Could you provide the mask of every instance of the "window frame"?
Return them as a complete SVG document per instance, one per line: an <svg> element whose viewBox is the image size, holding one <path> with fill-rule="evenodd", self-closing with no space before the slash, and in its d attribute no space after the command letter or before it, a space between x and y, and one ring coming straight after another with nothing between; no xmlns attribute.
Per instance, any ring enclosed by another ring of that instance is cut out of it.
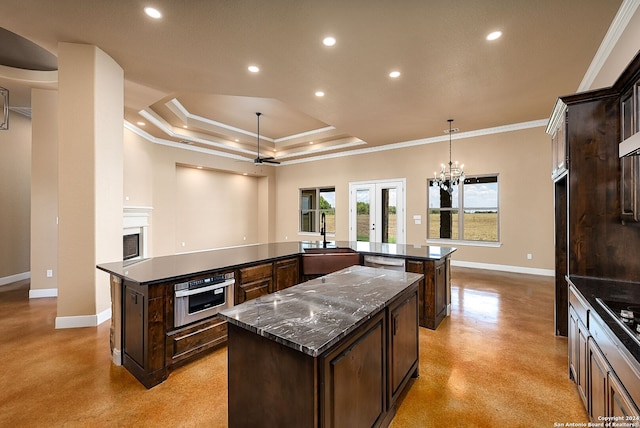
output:
<svg viewBox="0 0 640 428"><path fill-rule="evenodd" d="M481 174L470 176L466 176L465 180L462 184L457 186L457 193L458 195L457 204L452 201L452 207L445 207L444 210L453 211L457 211L458 233L458 239L435 237L430 237L429 235L431 224L431 219L430 214L432 210L442 211L442 207L436 208L430 208L429 188L433 182L433 178L427 178L427 218L426 225L427 243L442 244L460 244L473 246L497 247L501 246L501 229L500 225L501 221L500 194L500 173L492 174ZM496 222L497 228L495 241L465 239L464 232L464 220L465 210L491 210L495 209L497 216ZM464 186L467 180L474 180L484 178L494 178L497 185L496 207L465 207L464 196Z"/></svg>
<svg viewBox="0 0 640 428"><path fill-rule="evenodd" d="M333 207L329 210L320 208L320 197L323 192L332 191L335 199L336 190L335 186L321 186L317 187L311 187L299 188L298 199L299 205L298 216L299 214L298 233L304 235L320 235L321 213L333 210L334 217L335 219L335 201ZM314 208L309 208L303 209L302 205L304 192L315 192L313 204ZM303 230L304 218L302 217L309 214L311 214L314 230ZM333 231L327 231L327 236L335 236L335 222Z"/></svg>

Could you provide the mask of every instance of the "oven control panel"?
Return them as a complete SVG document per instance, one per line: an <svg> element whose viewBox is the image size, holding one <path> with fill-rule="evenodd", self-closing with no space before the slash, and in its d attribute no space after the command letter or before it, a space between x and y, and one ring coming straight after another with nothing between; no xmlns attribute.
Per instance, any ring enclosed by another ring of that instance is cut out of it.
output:
<svg viewBox="0 0 640 428"><path fill-rule="evenodd" d="M234 278L234 274L232 271L231 273L214 275L209 277L193 280L173 285L175 291L182 290L188 290L197 289L202 287L206 287L211 285L223 283L228 280Z"/></svg>

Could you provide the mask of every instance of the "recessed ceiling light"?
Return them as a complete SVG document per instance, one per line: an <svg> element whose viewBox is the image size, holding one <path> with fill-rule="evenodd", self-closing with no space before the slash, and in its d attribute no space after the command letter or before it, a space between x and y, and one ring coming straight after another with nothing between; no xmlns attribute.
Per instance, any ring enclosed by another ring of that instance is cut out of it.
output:
<svg viewBox="0 0 640 428"><path fill-rule="evenodd" d="M189 127L187 125L183 125L183 128L186 129Z"/></svg>
<svg viewBox="0 0 640 428"><path fill-rule="evenodd" d="M488 41L492 41L497 39L501 37L502 36L502 32L500 31L496 31L489 33L486 38Z"/></svg>
<svg viewBox="0 0 640 428"><path fill-rule="evenodd" d="M253 73L258 73L260 71L259 67L254 65L250 65L248 68L249 71Z"/></svg>
<svg viewBox="0 0 640 428"><path fill-rule="evenodd" d="M241 174L244 176L247 176L249 174L245 172L246 173Z"/></svg>
<svg viewBox="0 0 640 428"><path fill-rule="evenodd" d="M389 77L393 78L397 78L402 74L398 71L393 71L389 73Z"/></svg>
<svg viewBox="0 0 640 428"><path fill-rule="evenodd" d="M161 12L158 10L152 7L146 7L145 6L144 11L149 17L156 19L160 19L162 16Z"/></svg>
<svg viewBox="0 0 640 428"><path fill-rule="evenodd" d="M239 142L239 139L236 139L233 141L238 142Z"/></svg>
<svg viewBox="0 0 640 428"><path fill-rule="evenodd" d="M203 169L203 167L201 166L197 166L197 169Z"/></svg>
<svg viewBox="0 0 640 428"><path fill-rule="evenodd" d="M139 121L138 120L137 125L141 126L145 126L146 125L145 122Z"/></svg>
<svg viewBox="0 0 640 428"><path fill-rule="evenodd" d="M315 142L312 141L310 141L309 144L311 145Z"/></svg>
<svg viewBox="0 0 640 428"><path fill-rule="evenodd" d="M335 38L331 36L328 36L323 39L323 44L328 47L334 46L336 44L336 40Z"/></svg>
<svg viewBox="0 0 640 428"><path fill-rule="evenodd" d="M318 97L322 97L326 94L322 91L316 91L315 94Z"/></svg>

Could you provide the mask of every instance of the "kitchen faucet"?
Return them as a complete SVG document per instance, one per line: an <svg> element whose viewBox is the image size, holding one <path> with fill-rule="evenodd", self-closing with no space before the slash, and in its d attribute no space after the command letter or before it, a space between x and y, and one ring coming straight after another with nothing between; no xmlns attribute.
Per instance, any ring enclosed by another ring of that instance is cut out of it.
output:
<svg viewBox="0 0 640 428"><path fill-rule="evenodd" d="M324 211L321 215L321 230L320 232L323 237L323 246L325 249L327 245L326 234L326 217Z"/></svg>

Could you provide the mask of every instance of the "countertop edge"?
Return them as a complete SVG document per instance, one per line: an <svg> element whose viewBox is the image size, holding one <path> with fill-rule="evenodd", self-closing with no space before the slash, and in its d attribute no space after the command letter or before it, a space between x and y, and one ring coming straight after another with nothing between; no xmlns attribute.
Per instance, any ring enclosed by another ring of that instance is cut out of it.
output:
<svg viewBox="0 0 640 428"><path fill-rule="evenodd" d="M261 263L276 261L281 259L304 254L305 248L322 248L322 241L298 241L299 246L297 250L285 251L276 256L243 261L224 266L200 269L188 272L165 276L147 280L136 279L134 275L130 276L126 273L127 268L135 269L136 264L152 261L156 259L179 257L189 257L189 254L196 254L237 251L243 247L264 248L274 245L296 245L292 242L265 244L259 244L218 249L213 249L201 252L170 255L140 260L127 266L122 262L101 263L96 265L97 269L124 280L132 281L140 285L151 285L163 282L181 280L195 275L206 274L216 271L239 268L244 266ZM400 254L389 252L358 249L358 242L348 241L330 241L327 248L338 247L348 247L363 255L373 255L377 256L428 261L429 260L441 260L450 256L458 249L454 247L438 247L444 249L439 256L428 254L424 255L414 254ZM401 243L405 248L412 247L417 250L416 246ZM419 246L428 252L429 247L436 247L438 246Z"/></svg>

